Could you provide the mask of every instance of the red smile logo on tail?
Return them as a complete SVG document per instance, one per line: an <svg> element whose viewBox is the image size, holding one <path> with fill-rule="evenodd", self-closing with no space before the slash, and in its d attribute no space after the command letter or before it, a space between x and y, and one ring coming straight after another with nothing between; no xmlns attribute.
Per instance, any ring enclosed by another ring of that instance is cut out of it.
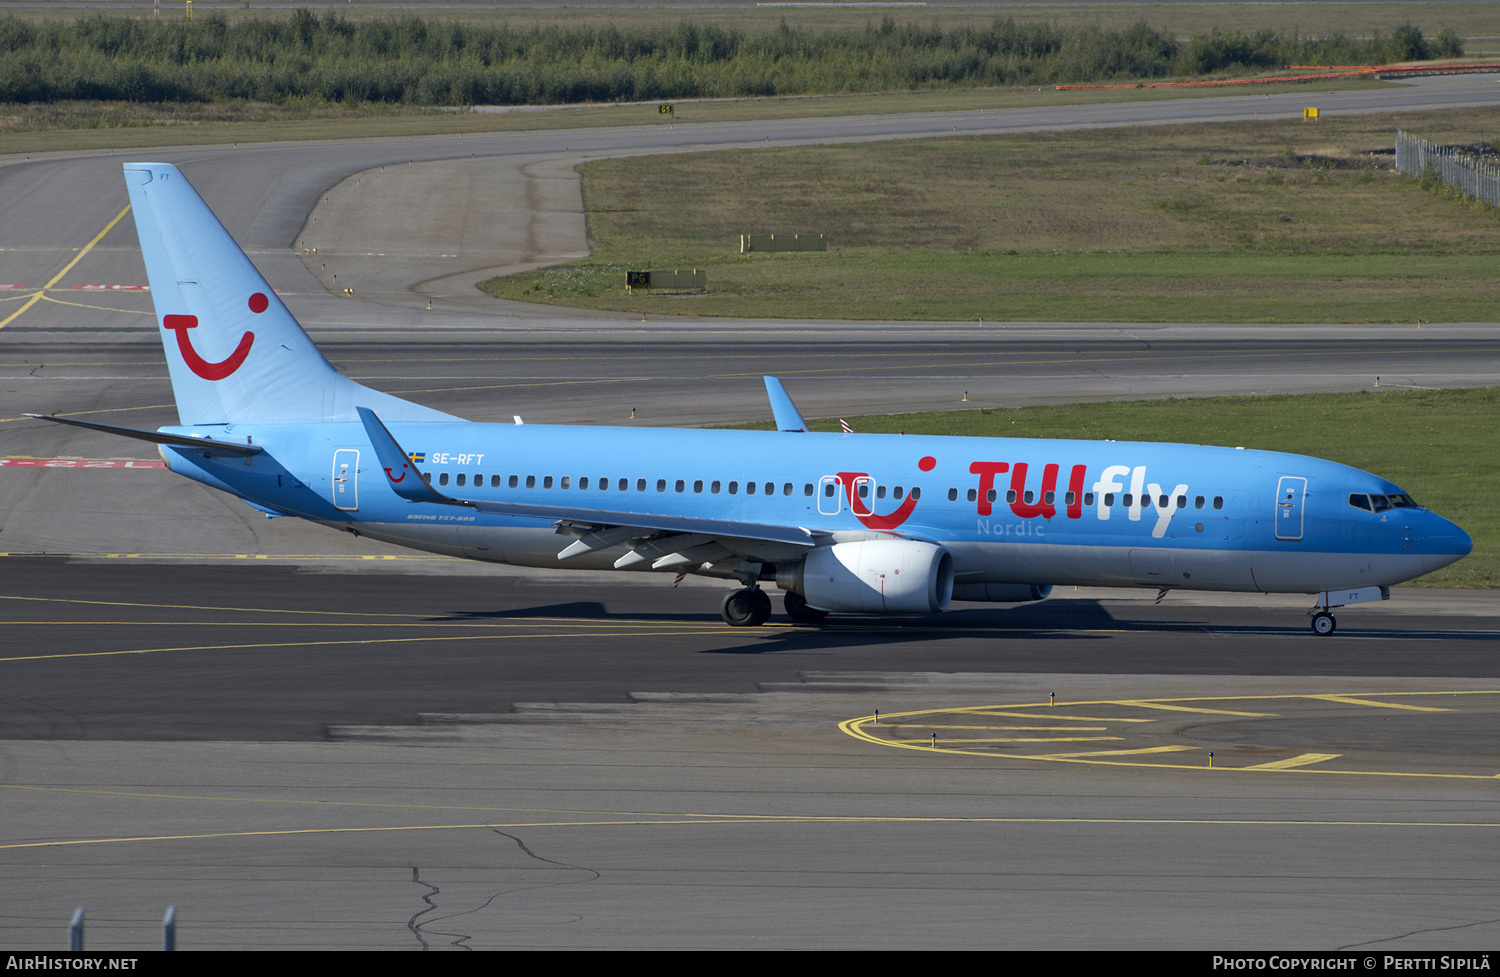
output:
<svg viewBox="0 0 1500 977"><path fill-rule="evenodd" d="M246 330L237 347L227 358L217 362L207 361L197 352L187 334L187 330L198 327L198 319L195 315L168 314L163 317L163 327L176 333L178 347L184 361L194 374L206 380L217 381L232 375L244 362L254 342L254 333ZM248 306L254 313L261 313L269 307L269 300L265 294L256 291L248 300Z"/></svg>

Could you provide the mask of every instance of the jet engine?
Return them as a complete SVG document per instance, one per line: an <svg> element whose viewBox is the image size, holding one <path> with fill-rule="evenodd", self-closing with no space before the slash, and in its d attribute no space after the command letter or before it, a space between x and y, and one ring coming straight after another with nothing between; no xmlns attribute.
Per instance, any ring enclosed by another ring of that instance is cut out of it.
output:
<svg viewBox="0 0 1500 977"><path fill-rule="evenodd" d="M881 539L840 543L812 551L802 562L778 568L777 587L801 594L812 608L827 611L865 613L931 613L945 610L952 596L954 574L951 554L941 546L926 542L896 539Z"/></svg>

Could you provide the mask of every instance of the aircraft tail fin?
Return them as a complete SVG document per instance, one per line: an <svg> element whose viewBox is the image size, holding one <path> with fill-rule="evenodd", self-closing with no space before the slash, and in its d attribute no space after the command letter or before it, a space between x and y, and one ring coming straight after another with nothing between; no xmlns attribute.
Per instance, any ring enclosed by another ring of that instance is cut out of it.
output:
<svg viewBox="0 0 1500 977"><path fill-rule="evenodd" d="M356 404L373 408L392 421L458 420L452 416L364 387L337 373L202 199L174 165L160 163L126 163L124 171L181 423L185 425L357 421Z"/></svg>

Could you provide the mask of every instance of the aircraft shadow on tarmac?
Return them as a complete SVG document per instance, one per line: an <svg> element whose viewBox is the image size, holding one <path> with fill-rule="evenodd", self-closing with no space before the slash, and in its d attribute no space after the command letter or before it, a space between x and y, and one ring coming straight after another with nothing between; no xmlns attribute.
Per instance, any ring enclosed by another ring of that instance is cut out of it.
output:
<svg viewBox="0 0 1500 977"><path fill-rule="evenodd" d="M970 607L938 614L904 617L840 614L816 623L796 623L773 617L769 626L741 630L725 627L719 632L745 637L745 641L701 650L701 654L757 654L905 642L981 638L1000 641L1079 640L1106 640L1112 635L1232 635L1253 638L1303 638L1318 642L1410 638L1490 643L1500 638L1498 631L1362 626L1357 622L1344 625L1336 638L1321 638L1313 634L1294 610L1264 624L1264 609L1248 608L1221 613L1214 619L1199 609L1130 607L1131 617L1120 617L1099 601L1090 599L1055 599L1044 602L1003 607ZM483 611L459 611L433 617L431 621L472 621L547 618L581 623L660 624L689 633L703 627L721 629L718 616L700 611L652 611L610 610L600 601L573 601L554 604ZM1170 619L1151 619L1151 614L1176 615Z"/></svg>

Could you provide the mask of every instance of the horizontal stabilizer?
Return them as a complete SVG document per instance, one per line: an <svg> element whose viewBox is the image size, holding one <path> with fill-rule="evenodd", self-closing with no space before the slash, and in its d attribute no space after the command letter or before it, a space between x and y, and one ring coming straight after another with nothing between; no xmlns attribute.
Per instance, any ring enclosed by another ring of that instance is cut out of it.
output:
<svg viewBox="0 0 1500 977"><path fill-rule="evenodd" d="M187 436L85 421L50 415L28 413L24 416L165 445L198 449L211 449L224 453L250 455L261 453L264 449L260 446L244 442L224 441L207 437Z"/></svg>

